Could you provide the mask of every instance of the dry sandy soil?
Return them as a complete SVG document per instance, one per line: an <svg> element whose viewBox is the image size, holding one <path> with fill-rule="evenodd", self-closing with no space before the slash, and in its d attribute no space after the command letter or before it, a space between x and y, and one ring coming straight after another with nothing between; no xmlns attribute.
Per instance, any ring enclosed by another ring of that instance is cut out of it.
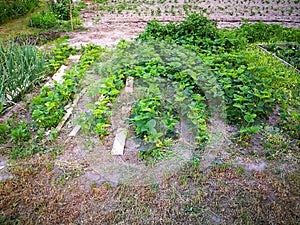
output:
<svg viewBox="0 0 300 225"><path fill-rule="evenodd" d="M124 1L120 2L116 1L108 1L104 4L94 4L88 3L88 9L81 10L81 17L83 22L83 26L89 30L71 34L70 45L79 46L82 44L91 43L103 46L114 46L122 39L129 40L135 37L145 29L147 21L155 19L162 22L177 21L181 21L189 12L201 13L218 22L218 27L232 27L241 25L241 19L249 19L250 22L255 22L262 21L268 23L273 23L282 24L285 26L300 27L300 6L292 0L288 2L282 0L278 3L261 0L253 1L241 1L223 0L215 1L209 0L201 2L199 1L179 1L158 1L154 3L154 1L135 1L135 4L130 1ZM124 10L117 11L122 5ZM162 13L156 13L159 8ZM113 5L112 9L108 8Z"/></svg>

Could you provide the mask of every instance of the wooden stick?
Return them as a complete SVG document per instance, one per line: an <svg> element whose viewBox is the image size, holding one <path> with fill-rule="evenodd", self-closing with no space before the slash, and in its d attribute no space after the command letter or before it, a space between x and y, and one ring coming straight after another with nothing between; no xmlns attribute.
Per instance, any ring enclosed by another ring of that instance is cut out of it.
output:
<svg viewBox="0 0 300 225"><path fill-rule="evenodd" d="M70 20L72 32L74 29L73 24L72 11L72 0L68 1L70 2Z"/></svg>

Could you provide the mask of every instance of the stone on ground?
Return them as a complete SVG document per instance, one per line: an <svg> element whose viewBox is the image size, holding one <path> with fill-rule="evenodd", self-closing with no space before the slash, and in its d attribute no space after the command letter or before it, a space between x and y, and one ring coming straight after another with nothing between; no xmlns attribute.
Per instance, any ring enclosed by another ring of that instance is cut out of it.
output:
<svg viewBox="0 0 300 225"><path fill-rule="evenodd" d="M126 139L126 129L122 128L119 128L116 133L116 135L113 146L111 153L113 155L123 155Z"/></svg>
<svg viewBox="0 0 300 225"><path fill-rule="evenodd" d="M75 137L80 129L81 129L81 126L80 125L76 125L73 129L68 136L71 137Z"/></svg>
<svg viewBox="0 0 300 225"><path fill-rule="evenodd" d="M129 76L126 81L125 92L128 93L132 93L133 91L133 84L134 78L130 76Z"/></svg>

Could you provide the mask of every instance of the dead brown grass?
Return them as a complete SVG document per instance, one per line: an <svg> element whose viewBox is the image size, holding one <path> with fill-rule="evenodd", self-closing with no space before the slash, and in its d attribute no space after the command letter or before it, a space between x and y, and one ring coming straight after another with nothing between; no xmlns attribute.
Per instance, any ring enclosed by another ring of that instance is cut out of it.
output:
<svg viewBox="0 0 300 225"><path fill-rule="evenodd" d="M187 165L183 170L157 185L135 187L123 184L113 188L106 184L92 186L86 190L81 184L80 179L70 178L64 183L59 182L59 172L53 170L53 160L49 154L25 161L16 162L12 168L15 179L5 181L0 184L0 199L1 223L6 224L26 224L298 224L300 219L299 208L300 199L299 194L299 170L295 173L282 177L262 172L243 173L233 166L214 166L203 171L198 165Z"/></svg>

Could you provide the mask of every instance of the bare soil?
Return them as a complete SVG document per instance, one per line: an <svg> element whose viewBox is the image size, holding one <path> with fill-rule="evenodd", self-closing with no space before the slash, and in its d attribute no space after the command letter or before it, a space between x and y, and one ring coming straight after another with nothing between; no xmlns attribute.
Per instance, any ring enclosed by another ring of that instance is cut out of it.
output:
<svg viewBox="0 0 300 225"><path fill-rule="evenodd" d="M130 40L138 36L138 34L144 31L148 21L155 19L161 22L179 21L186 17L187 14L183 7L187 5L188 12L201 13L218 22L218 27L236 27L242 24L241 19L249 19L250 22L255 22L262 21L266 23L273 23L282 24L288 27L300 27L300 6L295 3L283 3L277 4L266 1L259 0L255 2L251 2L246 4L241 3L237 4L231 0L221 0L217 3L214 1L207 1L199 3L185 4L183 0L176 3L156 3L152 5L146 2L138 2L134 3L126 2L127 7L132 6L138 6L136 10L123 9L119 14L117 10L113 12L105 10L101 11L97 10L102 6L113 5L116 9L122 3L114 3L109 1L105 4L88 4L88 9L82 10L81 15L83 25L87 30L74 33L70 32L70 45L79 47L89 43L110 47L115 46L121 39ZM157 14L157 9L161 9L161 14ZM174 15L171 13L172 9L177 12ZM207 11L202 9L208 9Z"/></svg>

